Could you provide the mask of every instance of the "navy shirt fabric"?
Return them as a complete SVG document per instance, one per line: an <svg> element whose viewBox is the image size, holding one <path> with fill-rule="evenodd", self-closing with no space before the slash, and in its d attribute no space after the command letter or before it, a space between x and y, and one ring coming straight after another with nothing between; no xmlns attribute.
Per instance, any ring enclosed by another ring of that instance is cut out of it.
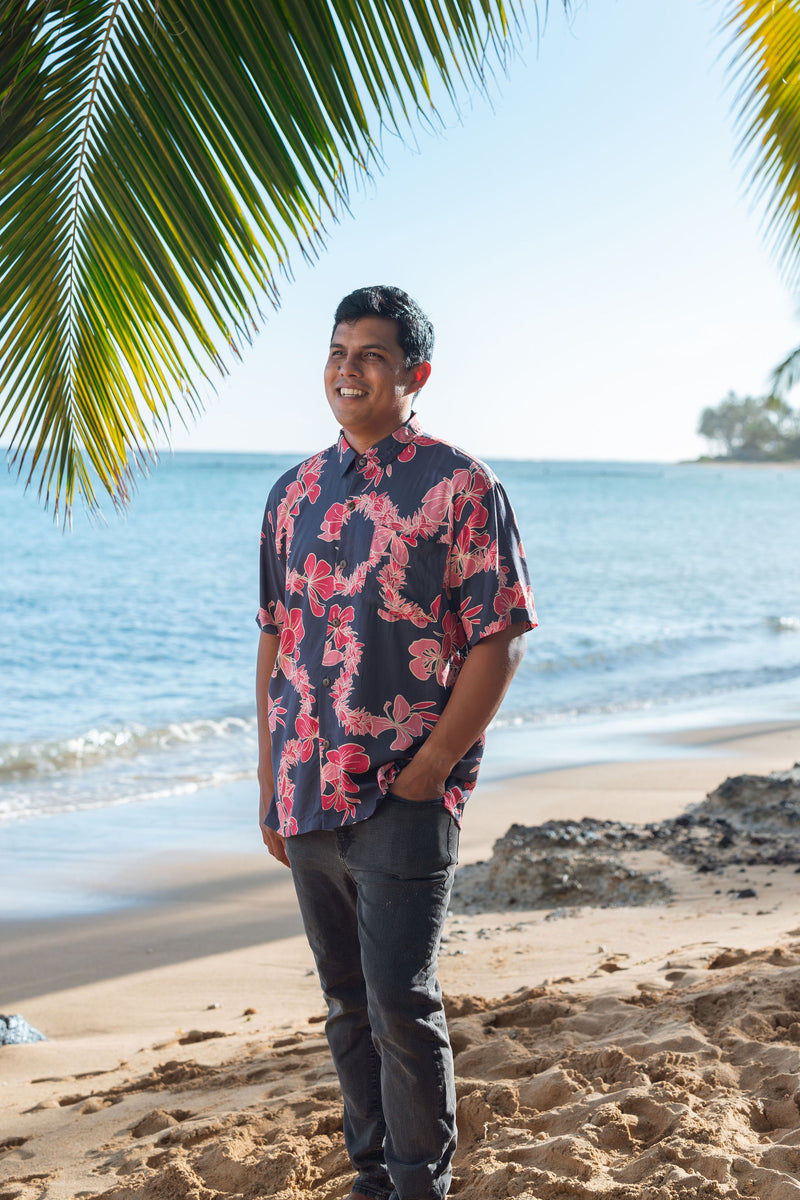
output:
<svg viewBox="0 0 800 1200"><path fill-rule="evenodd" d="M396 775L410 761L442 713L466 656L478 641L515 623L532 630L537 622L520 536L506 492L489 468L452 445L424 434L417 416L360 455L341 433L337 443L282 475L269 494L261 533L259 627L281 639L269 690L269 718L276 789L265 823L285 836L354 823L371 816ZM483 737L470 748L447 780L443 803L460 824L463 805L475 785L483 748Z"/></svg>

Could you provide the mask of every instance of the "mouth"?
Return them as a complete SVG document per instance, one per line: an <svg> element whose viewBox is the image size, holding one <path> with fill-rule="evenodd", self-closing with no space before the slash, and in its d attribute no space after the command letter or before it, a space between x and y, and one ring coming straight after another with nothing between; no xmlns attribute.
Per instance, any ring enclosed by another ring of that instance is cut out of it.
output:
<svg viewBox="0 0 800 1200"><path fill-rule="evenodd" d="M343 387L340 387L336 389L341 397L346 398L359 398L365 396L366 392L360 389Z"/></svg>

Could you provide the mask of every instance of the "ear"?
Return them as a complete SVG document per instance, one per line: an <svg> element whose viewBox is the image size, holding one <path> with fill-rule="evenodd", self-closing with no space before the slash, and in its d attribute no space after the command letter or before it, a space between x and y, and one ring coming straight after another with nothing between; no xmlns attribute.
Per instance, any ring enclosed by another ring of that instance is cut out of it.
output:
<svg viewBox="0 0 800 1200"><path fill-rule="evenodd" d="M408 394L416 393L423 387L430 377L431 371L431 363L426 361L411 368L409 372L408 382L406 392Z"/></svg>

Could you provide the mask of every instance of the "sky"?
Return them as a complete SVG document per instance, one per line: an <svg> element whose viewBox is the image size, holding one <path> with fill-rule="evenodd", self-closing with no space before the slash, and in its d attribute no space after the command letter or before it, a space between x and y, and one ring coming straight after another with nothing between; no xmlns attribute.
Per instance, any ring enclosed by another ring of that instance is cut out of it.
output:
<svg viewBox="0 0 800 1200"><path fill-rule="evenodd" d="M320 260L309 267L296 255L294 281L282 284L282 305L207 403L206 414L186 431L176 424L171 441L174 449L309 453L331 443L337 432L320 384L335 306L343 295L362 284L393 283L410 292L431 316L437 333L432 376L416 407L426 429L484 458L670 461L695 457L708 447L695 433L701 409L719 402L728 391L765 393L770 369L800 342L797 304L768 249L761 217L746 186L745 162L737 158L732 89L726 74L728 36L718 28L727 5L720 0L577 0L568 19L554 0L539 43L534 23L509 71L491 87L491 105L478 93L437 133L417 124L404 145L396 136L384 139L385 168L352 197L351 212L333 227Z"/></svg>

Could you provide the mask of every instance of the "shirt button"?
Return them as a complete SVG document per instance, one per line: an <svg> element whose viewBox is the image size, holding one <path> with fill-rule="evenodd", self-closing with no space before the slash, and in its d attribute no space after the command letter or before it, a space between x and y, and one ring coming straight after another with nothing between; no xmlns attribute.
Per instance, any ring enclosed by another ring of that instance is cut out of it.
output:
<svg viewBox="0 0 800 1200"><path fill-rule="evenodd" d="M320 746L323 751L329 751L331 744L330 740L326 738L322 738L320 741Z"/></svg>
<svg viewBox="0 0 800 1200"><path fill-rule="evenodd" d="M351 499L348 499L345 506L348 511L352 511L355 507L355 501Z"/></svg>
<svg viewBox="0 0 800 1200"><path fill-rule="evenodd" d="M340 570L344 571L347 567L347 559L341 559L337 565Z"/></svg>
<svg viewBox="0 0 800 1200"><path fill-rule="evenodd" d="M366 456L362 455L357 459L357 465L360 469L367 465L367 460Z"/></svg>
<svg viewBox="0 0 800 1200"><path fill-rule="evenodd" d="M331 678L327 676L322 678L321 682L323 686L327 688L331 685Z"/></svg>
<svg viewBox="0 0 800 1200"><path fill-rule="evenodd" d="M340 618L335 617L330 620L330 625L335 628L337 628L340 626L341 622Z"/></svg>

